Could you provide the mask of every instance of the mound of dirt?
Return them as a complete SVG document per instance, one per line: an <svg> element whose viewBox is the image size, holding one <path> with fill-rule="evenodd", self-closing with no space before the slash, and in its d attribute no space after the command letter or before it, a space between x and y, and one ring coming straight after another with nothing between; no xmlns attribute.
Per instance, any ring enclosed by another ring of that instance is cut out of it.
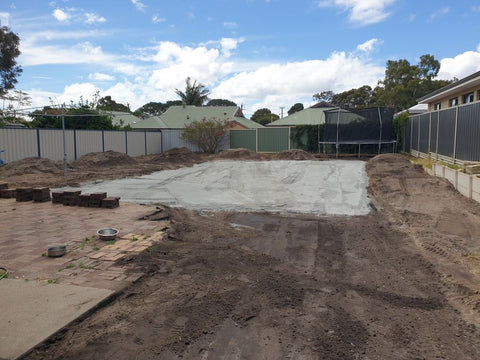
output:
<svg viewBox="0 0 480 360"><path fill-rule="evenodd" d="M30 157L24 159L8 163L0 168L0 176L7 178L8 177L19 176L29 174L44 174L48 173L53 174L60 174L63 170L63 163L60 161L54 161L46 158Z"/></svg>
<svg viewBox="0 0 480 360"><path fill-rule="evenodd" d="M378 177L388 176L392 174L396 174L405 173L409 175L423 170L421 165L416 165L409 161L408 157L400 154L382 154L376 156L369 160L366 166L368 171L371 178Z"/></svg>
<svg viewBox="0 0 480 360"><path fill-rule="evenodd" d="M154 156L149 160L152 162L159 162L180 163L189 163L201 161L201 157L197 154L193 152L185 147L181 148L173 148L160 154Z"/></svg>
<svg viewBox="0 0 480 360"><path fill-rule="evenodd" d="M94 152L86 154L82 156L76 161L72 162L72 166L82 168L110 166L120 166L128 164L128 165L136 163L136 160L127 155L126 154L110 150L105 152Z"/></svg>
<svg viewBox="0 0 480 360"><path fill-rule="evenodd" d="M286 150L276 154L275 158L279 160L315 160L316 158L314 154L306 152L306 151L299 149L293 149L291 150Z"/></svg>
<svg viewBox="0 0 480 360"><path fill-rule="evenodd" d="M237 149L230 149L220 152L217 156L218 158L223 159L256 159L260 158L260 155L248 149L244 148L239 148Z"/></svg>

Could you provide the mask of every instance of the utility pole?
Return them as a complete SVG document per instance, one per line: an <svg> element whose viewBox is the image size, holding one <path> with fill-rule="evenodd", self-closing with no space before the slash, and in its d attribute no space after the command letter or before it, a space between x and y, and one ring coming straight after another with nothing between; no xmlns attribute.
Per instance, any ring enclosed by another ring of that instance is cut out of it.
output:
<svg viewBox="0 0 480 360"><path fill-rule="evenodd" d="M281 112L281 119L283 119L283 109L285 108L283 105L281 108L280 106Z"/></svg>

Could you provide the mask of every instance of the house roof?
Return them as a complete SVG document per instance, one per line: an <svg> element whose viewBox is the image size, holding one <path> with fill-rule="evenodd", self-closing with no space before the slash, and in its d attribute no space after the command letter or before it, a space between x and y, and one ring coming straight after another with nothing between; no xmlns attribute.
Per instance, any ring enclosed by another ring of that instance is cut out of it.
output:
<svg viewBox="0 0 480 360"><path fill-rule="evenodd" d="M325 111L335 109L335 107L310 107L283 118L275 121L266 126L285 126L308 125L315 125L324 124L325 120Z"/></svg>
<svg viewBox="0 0 480 360"><path fill-rule="evenodd" d="M168 126L164 123L160 117L156 116L154 116L147 118L142 120L142 119L138 122L134 124L131 125L132 128L137 129L152 129L167 128Z"/></svg>
<svg viewBox="0 0 480 360"><path fill-rule="evenodd" d="M445 97L451 95L456 95L464 88L480 85L480 70L464 78L447 85L422 97L417 100L418 103L429 103L434 101Z"/></svg>
<svg viewBox="0 0 480 360"><path fill-rule="evenodd" d="M199 106L188 105L184 106L172 106L167 109L167 111L160 115L146 119L137 123L131 127L138 128L167 128L180 129L194 121L200 121L204 119L213 119L229 121L234 121L242 126L246 128L254 128L263 127L262 125L245 118L240 108L233 106Z"/></svg>
<svg viewBox="0 0 480 360"><path fill-rule="evenodd" d="M138 122L142 121L142 119L136 116L126 112L112 111L105 111L105 113L112 116L112 124L115 126L125 126L129 125L133 127L135 127L133 125Z"/></svg>

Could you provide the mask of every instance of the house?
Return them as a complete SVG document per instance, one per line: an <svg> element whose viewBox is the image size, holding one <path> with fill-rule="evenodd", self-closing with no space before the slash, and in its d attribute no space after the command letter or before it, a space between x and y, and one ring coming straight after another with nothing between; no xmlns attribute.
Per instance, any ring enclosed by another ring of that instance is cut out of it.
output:
<svg viewBox="0 0 480 360"><path fill-rule="evenodd" d="M290 127L302 125L320 125L325 123L325 111L335 109L337 108L332 105L328 103L322 102L312 106L308 108L292 114L281 119L275 121L266 125L269 127Z"/></svg>
<svg viewBox="0 0 480 360"><path fill-rule="evenodd" d="M204 119L214 119L229 122L231 130L262 128L263 126L244 117L242 110L235 106L202 106L184 105L182 106L171 106L164 113L159 116L155 116L141 121L133 125L132 128L137 129L183 129L189 124L195 121L201 121Z"/></svg>
<svg viewBox="0 0 480 360"><path fill-rule="evenodd" d="M133 129L133 125L138 122L142 121L142 119L132 114L127 112L111 111L104 111L105 114L111 116L112 118L112 124L115 126L120 126L122 127L130 125Z"/></svg>
<svg viewBox="0 0 480 360"><path fill-rule="evenodd" d="M433 92L417 100L419 104L428 104L428 110L429 112L469 103L480 101L480 70L460 80L456 81Z"/></svg>
<svg viewBox="0 0 480 360"><path fill-rule="evenodd" d="M424 113L429 111L428 108L428 104L418 104L394 114L394 118L395 118L404 113L408 113L410 115L416 115Z"/></svg>

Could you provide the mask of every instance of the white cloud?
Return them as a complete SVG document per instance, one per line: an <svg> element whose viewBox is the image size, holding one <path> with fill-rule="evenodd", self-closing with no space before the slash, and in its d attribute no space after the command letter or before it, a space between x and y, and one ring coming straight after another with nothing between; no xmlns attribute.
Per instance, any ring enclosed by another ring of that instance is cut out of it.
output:
<svg viewBox="0 0 480 360"><path fill-rule="evenodd" d="M154 15L152 18L152 22L156 24L161 23L166 21L166 19L162 17L157 16L159 15Z"/></svg>
<svg viewBox="0 0 480 360"><path fill-rule="evenodd" d="M212 90L212 97L228 98L238 103L254 103L252 110L259 107L276 108L304 100L307 102L311 100L313 94L323 90L331 90L339 92L365 85L375 86L378 80L383 76L384 68L368 63L353 55L349 55L344 52L334 52L327 60L312 60L297 62L272 64L261 67L254 71L241 72L222 82ZM258 102L258 98L263 100Z"/></svg>
<svg viewBox="0 0 480 360"><path fill-rule="evenodd" d="M115 80L115 77L111 75L95 72L97 73L92 73L88 75L88 77L90 80L99 81L111 81Z"/></svg>
<svg viewBox="0 0 480 360"><path fill-rule="evenodd" d="M377 23L385 20L390 14L387 10L388 7L394 4L396 0L321 0L317 3L319 7L328 7L333 6L342 8L344 10L349 11L349 20L353 23L361 25L367 25Z"/></svg>
<svg viewBox="0 0 480 360"><path fill-rule="evenodd" d="M0 12L0 26L9 26L9 24L10 14L6 12Z"/></svg>
<svg viewBox="0 0 480 360"><path fill-rule="evenodd" d="M233 30L238 28L238 24L235 22L225 22L224 21L223 26L227 29Z"/></svg>
<svg viewBox="0 0 480 360"><path fill-rule="evenodd" d="M144 4L139 0L131 0L131 2L137 9L138 10L143 12L144 10L145 12L146 5Z"/></svg>
<svg viewBox="0 0 480 360"><path fill-rule="evenodd" d="M451 80L455 77L460 79L480 70L480 44L475 51L467 51L452 58L445 58L440 61L441 64L440 69L438 76L441 79Z"/></svg>
<svg viewBox="0 0 480 360"><path fill-rule="evenodd" d="M89 13L87 12L83 15L85 15L85 23L90 24L98 23L102 23L106 22L106 20L105 18L94 13Z"/></svg>
<svg viewBox="0 0 480 360"><path fill-rule="evenodd" d="M367 53L368 53L372 52L375 48L375 47L379 46L383 44L383 40L375 38L373 38L357 46L357 50Z"/></svg>
<svg viewBox="0 0 480 360"><path fill-rule="evenodd" d="M222 52L226 58L230 58L232 50L236 49L238 45L239 42L243 42L243 39L226 38L222 38L220 41L221 49L222 47Z"/></svg>
<svg viewBox="0 0 480 360"><path fill-rule="evenodd" d="M53 16L60 22L67 22L71 17L72 16L68 13L60 9L55 9L53 12Z"/></svg>
<svg viewBox="0 0 480 360"><path fill-rule="evenodd" d="M428 20L429 22L433 22L435 19L447 14L450 12L450 8L448 7L443 7L438 10L432 13L429 18Z"/></svg>

